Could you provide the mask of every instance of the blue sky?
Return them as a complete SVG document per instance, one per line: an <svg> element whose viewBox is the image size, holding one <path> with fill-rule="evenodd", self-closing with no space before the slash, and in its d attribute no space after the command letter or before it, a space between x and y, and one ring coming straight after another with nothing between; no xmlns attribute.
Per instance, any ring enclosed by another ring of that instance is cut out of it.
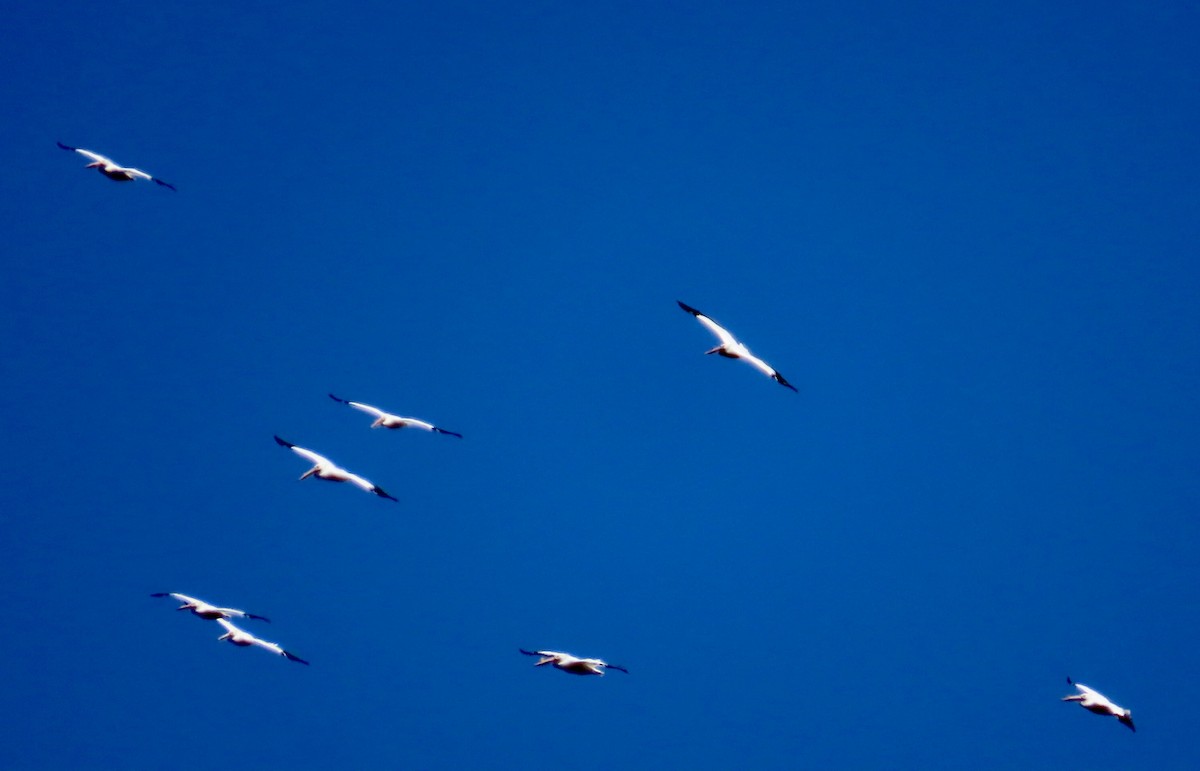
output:
<svg viewBox="0 0 1200 771"><path fill-rule="evenodd" d="M1197 10L1183 3L771 4L439 4L123 4L25 7L6 22L7 76L0 85L8 271L0 286L5 374L2 586L7 614L0 764L7 768L1010 768L1195 769L1194 644L1200 625L1195 563L1200 372ZM216 642L220 629L147 596L176 590L272 617L250 629L312 661L311 668ZM702 355L714 342L674 301L693 304L727 326L800 389L795 395L740 364ZM309 479L273 434L326 454L388 489L400 504ZM583 679L532 667L517 647L563 649L624 664L631 674ZM376 431L327 392L435 421L467 438ZM1133 709L1138 734L1062 702L1068 674ZM106 181L54 141L92 149L171 181L179 190Z"/></svg>

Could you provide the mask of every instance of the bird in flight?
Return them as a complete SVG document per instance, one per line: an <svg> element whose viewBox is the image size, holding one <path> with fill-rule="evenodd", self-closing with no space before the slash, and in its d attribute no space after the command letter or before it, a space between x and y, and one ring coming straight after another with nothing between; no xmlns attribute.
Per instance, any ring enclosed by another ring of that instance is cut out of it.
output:
<svg viewBox="0 0 1200 771"><path fill-rule="evenodd" d="M84 168L95 168L102 174L112 180L122 182L132 181L137 178L153 181L159 185L173 190L177 190L173 185L136 168L120 166L110 159L97 153L85 149L73 147L57 142L58 146L64 150L76 152L93 161Z"/></svg>
<svg viewBox="0 0 1200 771"><path fill-rule="evenodd" d="M723 357L743 360L773 379L780 384L792 390L797 391L780 373L761 359L753 355L746 346L735 339L732 334L700 311L678 300L678 305L685 311L695 316L698 321L712 332L721 341L719 345L705 352L707 354L717 354Z"/></svg>
<svg viewBox="0 0 1200 771"><path fill-rule="evenodd" d="M1078 702L1080 706L1096 714L1114 716L1131 730L1137 732L1131 717L1131 710L1120 707L1098 692L1084 685L1074 682L1068 675L1067 682L1075 687L1080 693L1063 697L1062 701L1069 701Z"/></svg>
<svg viewBox="0 0 1200 771"><path fill-rule="evenodd" d="M218 618L218 623L227 631L217 639L222 642L226 640L240 647L257 646L293 661L306 665L310 663L291 653L275 643L263 640L239 628L224 618Z"/></svg>
<svg viewBox="0 0 1200 771"><path fill-rule="evenodd" d="M462 438L461 434L441 428L425 421L409 417L405 417L385 412L373 406L358 402L345 400L332 394L327 395L336 402L348 405L352 408L373 415L375 419L370 428L384 427L390 429L400 429L410 426L433 432Z"/></svg>
<svg viewBox="0 0 1200 771"><path fill-rule="evenodd" d="M217 607L201 600L179 593L152 593L151 597L170 597L184 603L175 610L190 610L192 614L207 620L225 619L234 617L256 619L269 622L269 618L232 608Z"/></svg>
<svg viewBox="0 0 1200 771"><path fill-rule="evenodd" d="M614 669L628 674L628 670L623 667L608 663L600 659L592 658L580 658L567 653L552 651L530 651L523 649L519 649L520 653L530 656L537 656L542 658L534 665L539 666L550 664L555 668L568 673L579 675L604 675L604 669Z"/></svg>
<svg viewBox="0 0 1200 771"><path fill-rule="evenodd" d="M338 466L326 458L310 450L295 445L282 439L276 435L274 439L280 445L290 449L295 453L315 464L298 479L302 480L312 475L324 480L336 482L350 482L367 492L373 493L388 500L398 501L381 488L362 477L352 473Z"/></svg>

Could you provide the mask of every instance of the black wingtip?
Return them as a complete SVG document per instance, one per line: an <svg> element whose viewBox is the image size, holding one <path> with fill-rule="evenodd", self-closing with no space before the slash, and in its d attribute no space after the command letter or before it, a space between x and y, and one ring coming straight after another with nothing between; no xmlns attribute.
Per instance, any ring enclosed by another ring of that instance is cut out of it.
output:
<svg viewBox="0 0 1200 771"><path fill-rule="evenodd" d="M606 668L610 669L614 669L622 672L626 674L629 674L628 670L621 666L609 664L605 664Z"/></svg>
<svg viewBox="0 0 1200 771"><path fill-rule="evenodd" d="M381 488L375 485L373 492L377 495L383 498L393 501L398 502L398 499L392 496L385 491Z"/></svg>
<svg viewBox="0 0 1200 771"><path fill-rule="evenodd" d="M280 445L291 449L294 445L282 439L278 435L274 435L274 439L276 443Z"/></svg>
<svg viewBox="0 0 1200 771"><path fill-rule="evenodd" d="M682 302L677 300L677 304L685 311L691 314L696 316L703 315L700 311Z"/></svg>
<svg viewBox="0 0 1200 771"><path fill-rule="evenodd" d="M435 426L433 430L439 433L453 436L462 439L463 435L459 433L443 429Z"/></svg>
<svg viewBox="0 0 1200 771"><path fill-rule="evenodd" d="M152 178L154 182L161 186L167 187L173 191L177 192L177 189L171 184L157 178Z"/></svg>
<svg viewBox="0 0 1200 771"><path fill-rule="evenodd" d="M266 617L259 615L247 613L248 618L260 620L269 623L271 623L270 619Z"/></svg>
<svg viewBox="0 0 1200 771"><path fill-rule="evenodd" d="M169 596L169 593L152 593L148 596L155 597L164 597Z"/></svg>
<svg viewBox="0 0 1200 771"><path fill-rule="evenodd" d="M536 656L540 654L520 648L518 648L519 652L523 654L531 656Z"/></svg>
<svg viewBox="0 0 1200 771"><path fill-rule="evenodd" d="M61 142L56 140L56 143L59 148L70 151L75 151L76 148L66 145Z"/></svg>
<svg viewBox="0 0 1200 771"><path fill-rule="evenodd" d="M779 384L792 390L798 393L798 389L787 381L783 376L776 372L775 379Z"/></svg>
<svg viewBox="0 0 1200 771"><path fill-rule="evenodd" d="M287 659L293 661L306 665L306 666L310 665L309 662L285 650L283 654Z"/></svg>
<svg viewBox="0 0 1200 771"><path fill-rule="evenodd" d="M342 399L331 393L327 395L336 402L345 404L348 403L346 400Z"/></svg>
<svg viewBox="0 0 1200 771"><path fill-rule="evenodd" d="M1074 685L1074 683L1071 677L1067 675L1066 680L1069 685Z"/></svg>

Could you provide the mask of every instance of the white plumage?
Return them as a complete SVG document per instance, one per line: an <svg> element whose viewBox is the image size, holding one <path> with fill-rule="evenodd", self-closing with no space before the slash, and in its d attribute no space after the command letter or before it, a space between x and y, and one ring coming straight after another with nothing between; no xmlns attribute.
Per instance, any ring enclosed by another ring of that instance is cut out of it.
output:
<svg viewBox="0 0 1200 771"><path fill-rule="evenodd" d="M137 178L153 181L157 184L172 190L177 190L174 186L139 169L121 166L103 155L84 149L69 146L57 141L59 148L78 153L92 161L84 168L95 168L102 174L112 180L122 182L132 181Z"/></svg>
<svg viewBox="0 0 1200 771"><path fill-rule="evenodd" d="M555 668L571 674L582 675L597 675L604 676L604 669L613 669L627 673L629 672L623 667L611 664L596 658L580 658L568 653L553 651L530 651L523 649L518 649L522 654L542 657L534 666L550 664Z"/></svg>
<svg viewBox="0 0 1200 771"><path fill-rule="evenodd" d="M375 418L370 428L384 427L390 429L401 429L410 426L428 431L462 438L461 434L441 428L430 423L419 419L388 413L373 406L358 402L345 400L332 394L328 394L330 398L337 402L347 405L354 409L367 413Z"/></svg>
<svg viewBox="0 0 1200 771"><path fill-rule="evenodd" d="M217 618L218 623L227 631L217 639L226 640L235 645L240 647L257 646L293 661L307 665L310 663L291 653L275 643L263 640L239 628L224 618Z"/></svg>
<svg viewBox="0 0 1200 771"><path fill-rule="evenodd" d="M1075 682L1068 676L1067 683L1075 686L1080 693L1063 697L1062 701L1071 701L1078 702L1080 706L1096 714L1114 716L1123 724L1132 730L1136 731L1131 715L1131 710L1120 707L1103 695L1087 686Z"/></svg>
<svg viewBox="0 0 1200 771"><path fill-rule="evenodd" d="M315 465L301 476L300 481L312 475L324 480L336 482L350 482L365 491L373 493L383 498L394 501L398 500L381 488L362 477L345 470L320 454L293 444L275 436L275 441L280 445L288 448L298 455L306 459Z"/></svg>
<svg viewBox="0 0 1200 771"><path fill-rule="evenodd" d="M705 354L717 354L723 357L743 360L780 384L792 390L797 391L780 373L761 359L751 353L745 345L736 340L730 332L696 309L678 300L678 305L685 311L691 314L720 340L720 345L708 350Z"/></svg>
<svg viewBox="0 0 1200 771"><path fill-rule="evenodd" d="M257 619L270 622L268 618L236 609L215 606L202 600L179 593L152 593L151 597L170 597L184 603L175 610L190 610L192 614L207 620L214 620L233 617Z"/></svg>

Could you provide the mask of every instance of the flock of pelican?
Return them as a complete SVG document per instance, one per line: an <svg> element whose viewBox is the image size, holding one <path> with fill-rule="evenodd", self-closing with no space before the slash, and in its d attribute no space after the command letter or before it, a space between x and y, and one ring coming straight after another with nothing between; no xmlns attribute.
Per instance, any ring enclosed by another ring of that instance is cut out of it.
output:
<svg viewBox="0 0 1200 771"><path fill-rule="evenodd" d="M181 593L157 592L151 597L170 597L182 603L176 610L187 610L201 619L215 621L226 631L216 639L241 647L258 647L288 660L308 665L306 661L273 642L264 640L234 625L230 618L270 621L266 617L237 609L217 606ZM777 370L755 355L726 329L705 314L681 301L676 301L680 308L693 316L718 339L719 344L704 353L743 361L781 385L796 392L796 388ZM396 498L374 483L339 466L316 452L289 442L276 435L274 441L313 464L299 479L312 477L333 482L349 482L365 491L395 502ZM597 658L584 658L560 651L540 650L531 651L520 648L520 654L538 657L535 667L548 666L570 674L603 676L608 668L627 673L628 669ZM373 417L371 428L401 429L410 427L429 432L462 438L462 434L442 428L426 421L387 412L365 403L343 399L331 393L328 398ZM125 167L98 153L56 142L61 149L78 153L91 161L84 168L93 168L109 179L120 182L144 179L175 191L175 186L136 168ZM1075 702L1094 714L1113 717L1135 732L1130 710L1119 706L1095 690L1075 682L1069 676L1066 681L1077 689L1078 693L1063 697L1062 701Z"/></svg>

